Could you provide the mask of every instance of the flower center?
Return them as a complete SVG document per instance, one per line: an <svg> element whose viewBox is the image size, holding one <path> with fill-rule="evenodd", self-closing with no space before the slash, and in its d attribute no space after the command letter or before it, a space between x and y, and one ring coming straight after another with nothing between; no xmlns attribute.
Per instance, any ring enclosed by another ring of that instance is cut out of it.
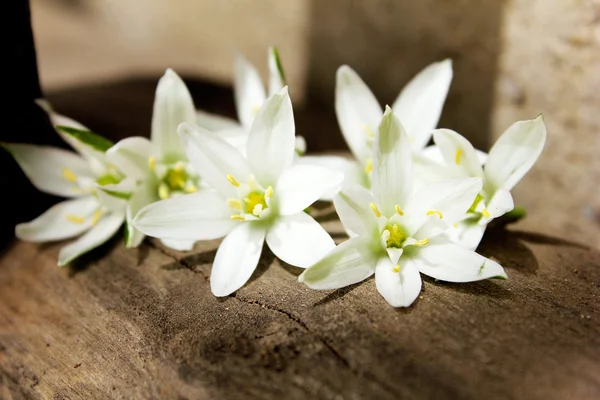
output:
<svg viewBox="0 0 600 400"><path fill-rule="evenodd" d="M161 199L165 199L170 197L175 194L192 193L196 192L198 190L194 182L194 177L188 173L183 162L177 162L175 165L168 167L166 171L160 180L158 187L158 194ZM153 158L149 158L149 165L151 170L155 170L156 166L156 162Z"/></svg>
<svg viewBox="0 0 600 400"><path fill-rule="evenodd" d="M468 209L467 213L479 213L483 215L484 217L489 218L491 216L488 210L484 207L481 211L477 211L477 208L484 198L481 194L478 193L473 203L469 209Z"/></svg>
<svg viewBox="0 0 600 400"><path fill-rule="evenodd" d="M237 213L231 215L231 219L240 221L262 219L267 218L271 212L269 209L271 205L271 199L273 195L273 188L270 186L263 190L252 177L247 184L241 184L231 175L227 175L228 181L237 189L239 197L233 197L226 200L227 205Z"/></svg>
<svg viewBox="0 0 600 400"><path fill-rule="evenodd" d="M404 243L408 237L405 231L399 224L393 223L394 224L389 224L385 226L385 230L389 231L389 236L386 241L387 248L402 248Z"/></svg>
<svg viewBox="0 0 600 400"><path fill-rule="evenodd" d="M269 208L265 200L265 193L260 191L251 192L244 198L245 212L249 214L255 214L255 208L260 214L260 211Z"/></svg>
<svg viewBox="0 0 600 400"><path fill-rule="evenodd" d="M110 174L107 174L97 178L96 183L101 186L104 186L112 184L117 184L122 180Z"/></svg>

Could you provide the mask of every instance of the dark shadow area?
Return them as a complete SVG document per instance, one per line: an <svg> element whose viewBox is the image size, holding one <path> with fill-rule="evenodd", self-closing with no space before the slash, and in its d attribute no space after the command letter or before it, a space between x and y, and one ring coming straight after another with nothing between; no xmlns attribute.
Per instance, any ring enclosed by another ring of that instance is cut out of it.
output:
<svg viewBox="0 0 600 400"><path fill-rule="evenodd" d="M273 263L276 257L273 253L268 247L266 243L265 243L257 266L254 272L248 281L248 283L252 282L259 279L267 270ZM284 264L283 262L280 263Z"/></svg>
<svg viewBox="0 0 600 400"><path fill-rule="evenodd" d="M312 304L313 308L314 307L330 303L332 301L339 299L343 297L366 282L367 279L362 281L355 284L344 287L333 291L320 300Z"/></svg>
<svg viewBox="0 0 600 400"><path fill-rule="evenodd" d="M439 127L451 128L466 136L476 147L486 150L489 141L495 82L498 69L498 55L500 51L500 30L504 0L482 2L477 0L462 0L456 1L434 0L411 1L405 0L381 0L368 3L350 0L312 0L310 16L311 23L309 49L308 102L313 107L320 103L323 115L319 135L310 136L309 147L345 148L334 114L334 90L336 69L343 64L347 64L357 71L383 105L392 104L402 88L414 75L429 64L449 57L453 60L454 78Z"/></svg>
<svg viewBox="0 0 600 400"><path fill-rule="evenodd" d="M85 271L110 253L116 245L122 246L123 244L122 240L123 234L123 230L121 229L111 238L105 243L80 256L67 266L68 270L68 276L71 278L80 273ZM66 245L70 241L65 241Z"/></svg>
<svg viewBox="0 0 600 400"><path fill-rule="evenodd" d="M479 281L462 283L442 282L422 274L421 275L424 282L435 285L442 286L461 293L500 299L512 298L512 293L491 279Z"/></svg>
<svg viewBox="0 0 600 400"><path fill-rule="evenodd" d="M140 244L135 250L137 251L137 261L136 266L140 266L144 263L148 256L150 251L150 246L144 243Z"/></svg>
<svg viewBox="0 0 600 400"><path fill-rule="evenodd" d="M583 250L592 250L592 248L583 244L558 238L545 235L537 233L520 231L512 231L511 229L510 233L519 239L525 242L536 244L549 245L560 246L564 246L577 248Z"/></svg>
<svg viewBox="0 0 600 400"><path fill-rule="evenodd" d="M539 262L533 253L515 233L511 231L503 229L487 229L481 243L477 248L477 252L489 258L495 259L505 268L514 269L524 273L532 274L536 273L539 267Z"/></svg>

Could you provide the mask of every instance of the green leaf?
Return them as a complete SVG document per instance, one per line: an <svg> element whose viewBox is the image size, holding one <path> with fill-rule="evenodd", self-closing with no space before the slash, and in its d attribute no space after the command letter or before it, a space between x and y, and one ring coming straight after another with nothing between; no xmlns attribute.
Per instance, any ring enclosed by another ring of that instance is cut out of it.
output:
<svg viewBox="0 0 600 400"><path fill-rule="evenodd" d="M56 125L55 128L60 131L74 138L82 143L87 145L100 152L104 152L114 145L112 142L104 137L89 131L82 130L71 127L66 126Z"/></svg>
<svg viewBox="0 0 600 400"><path fill-rule="evenodd" d="M526 217L527 213L525 208L523 207L515 207L514 209L504 214L501 218L503 223L506 224L514 223Z"/></svg>
<svg viewBox="0 0 600 400"><path fill-rule="evenodd" d="M276 47L271 47L272 56L273 56L277 69L282 81L282 82L285 87L286 81L285 73L280 59L279 53Z"/></svg>

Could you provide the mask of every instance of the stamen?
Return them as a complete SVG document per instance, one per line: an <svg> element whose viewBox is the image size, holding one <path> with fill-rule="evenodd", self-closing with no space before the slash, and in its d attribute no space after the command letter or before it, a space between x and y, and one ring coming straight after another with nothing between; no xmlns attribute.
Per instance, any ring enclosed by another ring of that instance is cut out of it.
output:
<svg viewBox="0 0 600 400"><path fill-rule="evenodd" d="M412 245L415 246L427 246L425 245L429 244L429 239L427 238L420 240L413 243Z"/></svg>
<svg viewBox="0 0 600 400"><path fill-rule="evenodd" d="M443 219L443 216L441 212L437 210L428 210L426 214L427 216L432 215L439 215L437 216L441 219Z"/></svg>
<svg viewBox="0 0 600 400"><path fill-rule="evenodd" d="M239 183L232 175L228 174L227 177L228 180L233 186L238 187L241 185Z"/></svg>
<svg viewBox="0 0 600 400"><path fill-rule="evenodd" d="M164 200L170 197L170 191L166 184L165 185L164 183L159 185L158 192L159 198Z"/></svg>
<svg viewBox="0 0 600 400"><path fill-rule="evenodd" d="M398 273L402 270L401 269L400 265L396 265L396 266L392 268L392 270L394 273Z"/></svg>
<svg viewBox="0 0 600 400"><path fill-rule="evenodd" d="M260 214L263 208L262 204L256 204L253 209L252 212L252 214L258 217L260 217Z"/></svg>
<svg viewBox="0 0 600 400"><path fill-rule="evenodd" d="M235 210L240 211L242 210L242 204L240 200L235 198L228 198L226 201L227 206Z"/></svg>
<svg viewBox="0 0 600 400"><path fill-rule="evenodd" d="M243 216L238 214L235 214L231 215L231 220L244 221L245 221L246 218Z"/></svg>
<svg viewBox="0 0 600 400"><path fill-rule="evenodd" d="M462 152L463 152L462 149L458 149L456 152L455 157L455 161L456 165L459 165L460 163Z"/></svg>
<svg viewBox="0 0 600 400"><path fill-rule="evenodd" d="M78 216L70 214L67 214L66 217L67 220L74 223L81 224L85 222L85 218Z"/></svg>
<svg viewBox="0 0 600 400"><path fill-rule="evenodd" d="M194 185L193 184L188 186L183 190L187 193L193 193L197 192L198 188Z"/></svg>
<svg viewBox="0 0 600 400"><path fill-rule="evenodd" d="M364 168L365 173L369 173L372 172L373 166L371 158L366 161L365 170Z"/></svg>
<svg viewBox="0 0 600 400"><path fill-rule="evenodd" d="M148 166L152 172L153 171L154 171L156 167L156 161L155 157L149 157L148 160Z"/></svg>
<svg viewBox="0 0 600 400"><path fill-rule="evenodd" d="M375 137L375 135L368 125L364 124L362 126L363 131L367 134L368 137L373 138Z"/></svg>
<svg viewBox="0 0 600 400"><path fill-rule="evenodd" d="M268 186L266 190L265 191L264 196L267 198L271 198L273 195L273 190L272 186Z"/></svg>
<svg viewBox="0 0 600 400"><path fill-rule="evenodd" d="M102 210L99 209L94 212L91 223L93 226L97 224L97 223L100 219L102 215Z"/></svg>
<svg viewBox="0 0 600 400"><path fill-rule="evenodd" d="M177 162L173 169L178 172L180 172L184 171L185 165L183 163L179 162Z"/></svg>
<svg viewBox="0 0 600 400"><path fill-rule="evenodd" d="M64 168L62 172L64 177L68 180L72 182L76 182L77 181L77 177L70 169L66 168Z"/></svg>
<svg viewBox="0 0 600 400"><path fill-rule="evenodd" d="M381 217L382 214L381 213L378 209L374 202L369 203L370 207L377 218Z"/></svg>
<svg viewBox="0 0 600 400"><path fill-rule="evenodd" d="M400 215L401 216L405 215L404 214L404 213L400 207L399 205L395 205L395 209L396 213Z"/></svg>
<svg viewBox="0 0 600 400"><path fill-rule="evenodd" d="M486 218L491 218L491 214L489 212L485 207L481 212Z"/></svg>

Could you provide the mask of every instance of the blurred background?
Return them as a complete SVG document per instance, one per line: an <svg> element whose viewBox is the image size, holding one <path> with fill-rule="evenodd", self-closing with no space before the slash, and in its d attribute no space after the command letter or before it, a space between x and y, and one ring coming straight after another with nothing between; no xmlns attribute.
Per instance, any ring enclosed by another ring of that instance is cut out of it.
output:
<svg viewBox="0 0 600 400"><path fill-rule="evenodd" d="M158 77L170 66L187 79L198 107L234 116L231 91L233 54L239 50L266 76L266 52L269 45L278 46L293 97L299 133L307 138L309 152L344 149L333 111L334 72L342 64L349 64L359 73L383 104L391 104L405 83L429 63L452 57L455 74L440 126L457 130L485 151L511 123L543 113L550 135L540 161L514 191L516 201L527 208L530 214L517 228L600 247L600 0L326 0L30 0L41 88L58 110L107 135L148 134L154 86Z"/></svg>

